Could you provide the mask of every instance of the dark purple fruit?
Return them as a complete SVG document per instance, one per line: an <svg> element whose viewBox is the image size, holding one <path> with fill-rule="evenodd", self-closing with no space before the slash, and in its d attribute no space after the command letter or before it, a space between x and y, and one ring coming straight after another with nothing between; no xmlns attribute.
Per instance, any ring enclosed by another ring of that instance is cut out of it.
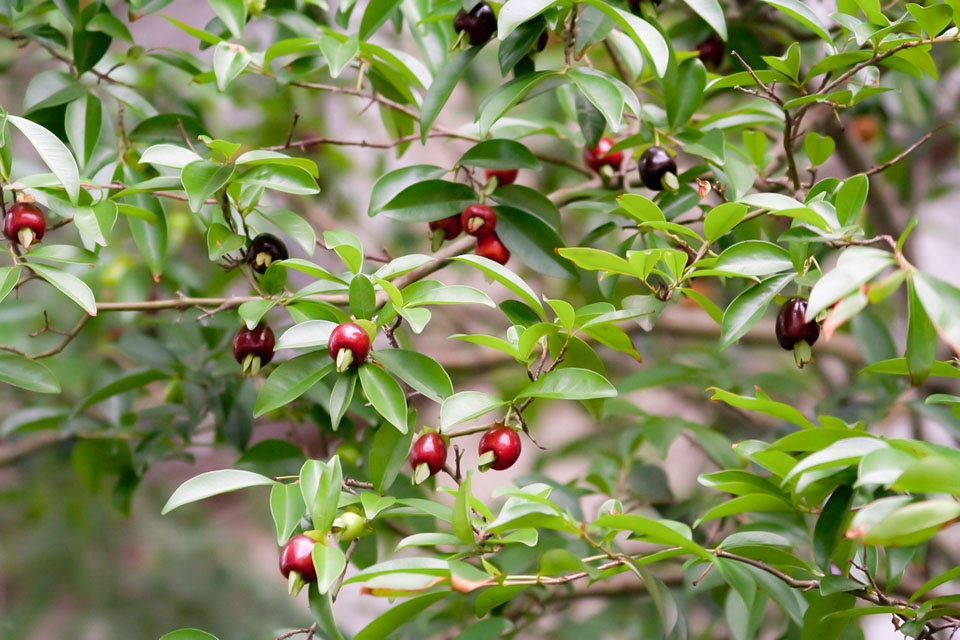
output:
<svg viewBox="0 0 960 640"><path fill-rule="evenodd" d="M661 4L661 0L628 0L628 4L631 10L635 13L639 12L642 3L647 2L651 3L655 6L659 6Z"/></svg>
<svg viewBox="0 0 960 640"><path fill-rule="evenodd" d="M786 350L792 350L797 343L804 341L811 346L818 340L820 333L820 328L816 321L805 322L805 316L809 302L804 298L795 297L788 300L781 309L778 315L775 327L776 337L781 347Z"/></svg>
<svg viewBox="0 0 960 640"><path fill-rule="evenodd" d="M261 367L269 363L274 356L275 336L269 326L262 322L251 330L244 326L239 329L234 336L232 345L234 358L243 366L245 371L249 368L253 374L257 373Z"/></svg>
<svg viewBox="0 0 960 640"><path fill-rule="evenodd" d="M548 43L549 39L549 31L546 29L544 29L538 38L536 46L536 51L541 52L545 49Z"/></svg>
<svg viewBox="0 0 960 640"><path fill-rule="evenodd" d="M674 158L662 147L654 146L647 149L641 156L638 162L639 173L642 183L649 189L658 191L663 190L663 178L668 173L677 174L677 168Z"/></svg>
<svg viewBox="0 0 960 640"><path fill-rule="evenodd" d="M262 233L254 238L247 253L247 260L251 267L257 272L261 274L265 273L267 269L273 262L288 259L288 252L284 243L274 235L267 233Z"/></svg>
<svg viewBox="0 0 960 640"><path fill-rule="evenodd" d="M456 32L466 32L470 45L476 46L484 43L492 37L497 29L497 21L492 9L486 2L480 2L468 13L461 8L455 16L453 24Z"/></svg>
<svg viewBox="0 0 960 640"><path fill-rule="evenodd" d="M724 41L715 34L697 45L696 49L700 58L707 67L715 69L720 67L724 59L725 47Z"/></svg>

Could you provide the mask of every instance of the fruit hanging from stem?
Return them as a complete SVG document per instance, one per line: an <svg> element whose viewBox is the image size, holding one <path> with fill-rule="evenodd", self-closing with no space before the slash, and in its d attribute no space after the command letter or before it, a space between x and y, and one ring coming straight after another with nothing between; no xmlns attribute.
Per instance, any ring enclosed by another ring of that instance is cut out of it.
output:
<svg viewBox="0 0 960 640"><path fill-rule="evenodd" d="M675 160L666 149L658 146L653 146L645 150L638 162L639 175L643 184L651 190L660 191L664 189L664 178L668 173L677 175L677 166Z"/></svg>
<svg viewBox="0 0 960 640"><path fill-rule="evenodd" d="M796 363L800 367L813 360L811 348L820 336L820 328L816 320L806 321L805 317L808 306L808 300L799 297L795 297L786 301L781 308L776 321L775 331L778 342L784 350L793 350Z"/></svg>
<svg viewBox="0 0 960 640"><path fill-rule="evenodd" d="M723 62L725 51L725 43L718 35L714 34L696 46L696 49L699 57L708 68L715 69L719 68Z"/></svg>
<svg viewBox="0 0 960 640"><path fill-rule="evenodd" d="M616 142L607 137L601 137L594 149L584 149L583 154L583 158L586 165L592 170L602 175L605 167L609 166L612 170L611 175L620 169L623 159L623 151L609 152Z"/></svg>
<svg viewBox="0 0 960 640"><path fill-rule="evenodd" d="M418 484L428 477L435 475L442 470L447 458L447 444L442 435L432 431L423 434L414 442L409 455L409 461L414 473L413 482Z"/></svg>
<svg viewBox="0 0 960 640"><path fill-rule="evenodd" d="M512 466L520 456L521 450L521 442L517 431L503 425L498 425L486 431L480 439L478 451L481 457L480 468L487 467L496 470L504 470ZM492 460L486 461L484 457L488 452L492 452Z"/></svg>
<svg viewBox="0 0 960 640"><path fill-rule="evenodd" d="M475 46L483 44L493 36L497 29L497 20L491 7L485 2L480 2L468 13L462 7L456 15L453 22L454 29L458 33L465 32L470 45Z"/></svg>
<svg viewBox="0 0 960 640"><path fill-rule="evenodd" d="M486 181L489 183L493 177L497 178L497 185L500 186L510 185L514 183L518 175L518 169L504 169L500 170L496 169L485 169L485 175Z"/></svg>
<svg viewBox="0 0 960 640"><path fill-rule="evenodd" d="M244 326L239 329L234 336L232 345L234 357L242 366L244 372L248 371L253 375L257 375L260 369L271 361L274 355L275 337L269 326L262 322L252 330Z"/></svg>
<svg viewBox="0 0 960 640"><path fill-rule="evenodd" d="M253 240L247 254L247 260L252 269L261 274L265 273L269 266L274 262L284 260L288 258L288 252L286 246L280 239L273 235L268 233L263 233L256 236Z"/></svg>
<svg viewBox="0 0 960 640"><path fill-rule="evenodd" d="M297 595L304 585L315 581L317 576L312 554L316 541L308 535L300 534L290 539L284 546L280 554L279 567L283 576L288 579L288 589L291 595Z"/></svg>
<svg viewBox="0 0 960 640"><path fill-rule="evenodd" d="M511 256L509 251L495 233L481 237L478 239L475 251L477 255L484 257L505 266Z"/></svg>
<svg viewBox="0 0 960 640"><path fill-rule="evenodd" d="M461 214L461 223L463 228L467 233L476 237L484 237L492 234L496 226L497 218L496 214L492 208L482 204L475 204L467 207Z"/></svg>
<svg viewBox="0 0 960 640"><path fill-rule="evenodd" d="M23 248L28 249L33 244L41 241L46 230L46 223L44 214L40 207L31 201L17 201L9 208L4 219L4 233L11 240L19 243Z"/></svg>
<svg viewBox="0 0 960 640"><path fill-rule="evenodd" d="M437 220L430 221L428 226L431 232L431 245L433 251L437 251L445 240L451 240L459 236L463 230L461 220L461 215L458 214Z"/></svg>
<svg viewBox="0 0 960 640"><path fill-rule="evenodd" d="M347 322L339 325L331 332L328 344L328 351L330 356L336 363L336 370L341 373L351 366L356 367L366 361L370 348L370 337L366 330L357 323Z"/></svg>

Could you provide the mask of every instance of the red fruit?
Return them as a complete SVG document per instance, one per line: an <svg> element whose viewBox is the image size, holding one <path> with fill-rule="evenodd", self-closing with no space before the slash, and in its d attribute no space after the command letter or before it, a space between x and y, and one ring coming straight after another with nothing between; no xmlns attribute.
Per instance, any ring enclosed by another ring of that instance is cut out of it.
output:
<svg viewBox="0 0 960 640"><path fill-rule="evenodd" d="M32 243L39 242L43 238L46 228L46 222L42 209L32 202L16 202L9 208L4 219L4 233L9 239L17 242L25 248L29 248Z"/></svg>
<svg viewBox="0 0 960 640"><path fill-rule="evenodd" d="M435 475L442 469L446 461L447 453L446 441L437 433L431 431L420 436L414 444L409 455L410 467L415 470L420 464L425 463L429 466L430 475Z"/></svg>
<svg viewBox="0 0 960 640"><path fill-rule="evenodd" d="M851 129L855 136L863 143L868 143L874 140L880 134L880 127L876 118L869 114L861 114L854 118Z"/></svg>
<svg viewBox="0 0 960 640"><path fill-rule="evenodd" d="M429 228L433 233L442 232L443 239L450 240L455 238L461 234L462 230L461 215L455 215L445 218L429 222Z"/></svg>
<svg viewBox="0 0 960 640"><path fill-rule="evenodd" d="M613 140L607 137L602 137L594 149L584 149L583 155L584 161L590 169L599 173L602 168L606 165L611 166L615 171L620 169L623 159L623 153L619 151L608 153L615 143Z"/></svg>
<svg viewBox="0 0 960 640"><path fill-rule="evenodd" d="M478 256L484 257L503 265L509 261L511 254L495 234L492 234L478 239L475 251Z"/></svg>
<svg viewBox="0 0 960 640"><path fill-rule="evenodd" d="M514 184L518 174L518 169L496 170L487 169L485 172L486 181L488 182L495 176L498 180L498 185L500 186Z"/></svg>
<svg viewBox="0 0 960 640"><path fill-rule="evenodd" d="M328 351L330 355L337 363L337 371L342 372L350 366L356 367L367 359L370 347L370 337L364 328L353 322L339 324L332 332L328 344ZM349 353L351 357L345 357L344 353Z"/></svg>
<svg viewBox="0 0 960 640"><path fill-rule="evenodd" d="M494 460L489 467L496 470L504 470L512 466L520 456L521 450L521 443L520 438L516 430L503 426L497 426L485 432L481 438L479 445L479 452L480 456L489 451L493 451L495 456Z"/></svg>
<svg viewBox="0 0 960 640"><path fill-rule="evenodd" d="M696 48L698 55L705 65L711 68L716 68L720 67L723 61L725 50L725 45L722 39L718 35L713 35L699 44Z"/></svg>
<svg viewBox="0 0 960 640"><path fill-rule="evenodd" d="M312 557L312 552L316 542L308 536L301 534L290 539L282 549L279 563L280 571L285 578L289 578L290 573L294 571L299 573L305 582L312 582L316 580L316 572Z"/></svg>
<svg viewBox="0 0 960 640"><path fill-rule="evenodd" d="M467 207L461 214L461 223L466 233L478 237L482 237L490 235L494 231L496 224L496 214L490 207L480 204L475 204Z"/></svg>
<svg viewBox="0 0 960 640"><path fill-rule="evenodd" d="M795 297L788 300L783 306L778 315L775 327L776 337L781 347L790 351L798 342L803 341L812 346L820 336L820 328L816 321L805 322L805 317L808 303L806 299Z"/></svg>
<svg viewBox="0 0 960 640"><path fill-rule="evenodd" d="M233 353L236 360L245 367L253 365L253 374L272 360L274 354L275 336L271 329L265 323L260 323L252 330L244 326L237 331L233 339ZM256 362L247 362L248 357L257 358Z"/></svg>

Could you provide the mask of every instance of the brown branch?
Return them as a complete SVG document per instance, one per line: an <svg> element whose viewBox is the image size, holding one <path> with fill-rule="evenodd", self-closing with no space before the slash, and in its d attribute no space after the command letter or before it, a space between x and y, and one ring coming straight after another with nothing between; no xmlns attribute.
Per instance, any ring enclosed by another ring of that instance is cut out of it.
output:
<svg viewBox="0 0 960 640"><path fill-rule="evenodd" d="M864 175L869 176L880 173L901 160L932 138L937 131L950 125L950 123L943 123L935 128L895 157L879 165L873 167L864 172Z"/></svg>

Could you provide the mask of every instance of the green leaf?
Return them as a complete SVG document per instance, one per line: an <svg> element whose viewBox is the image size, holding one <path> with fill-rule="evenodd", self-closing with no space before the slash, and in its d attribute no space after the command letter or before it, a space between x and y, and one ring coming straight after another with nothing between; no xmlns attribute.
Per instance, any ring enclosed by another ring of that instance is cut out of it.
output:
<svg viewBox="0 0 960 640"><path fill-rule="evenodd" d="M402 433L385 425L377 428L373 438L373 442L367 460L370 478L379 493L383 494L390 488L406 461L413 434L412 430L406 433Z"/></svg>
<svg viewBox="0 0 960 640"><path fill-rule="evenodd" d="M271 490L270 499L270 507L277 534L277 545L284 545L292 536L304 514L305 507L299 486L295 484L288 484L276 483Z"/></svg>
<svg viewBox="0 0 960 640"><path fill-rule="evenodd" d="M473 190L465 184L433 179L427 179L408 186L398 193L388 202L380 206L373 214L380 213L390 218L405 222L426 222L460 214L468 206L476 202L477 197ZM374 188L375 196L377 188L382 180ZM373 196L371 196L371 208L373 205Z"/></svg>
<svg viewBox="0 0 960 640"><path fill-rule="evenodd" d="M77 207L74 212L73 222L84 239L92 243L102 246L107 246L114 225L118 215L118 206L111 200L104 200L91 207Z"/></svg>
<svg viewBox="0 0 960 640"><path fill-rule="evenodd" d="M16 284L19 280L23 267L17 266L11 267L0 267L0 301L2 301L13 289ZM46 248L58 245L46 245ZM35 251L30 254L34 257Z"/></svg>
<svg viewBox="0 0 960 640"><path fill-rule="evenodd" d="M494 208L497 213L497 223L496 234L514 257L538 272L557 278L572 279L576 277L576 271L568 262L557 255L557 250L565 245L558 233L540 218L527 212L507 206L498 206Z"/></svg>
<svg viewBox="0 0 960 640"><path fill-rule="evenodd" d="M457 492L455 503L453 510L452 523L453 530L459 539L465 543L471 545L475 544L474 532L471 522L471 511L470 507L472 471L468 471L465 478L461 483Z"/></svg>
<svg viewBox="0 0 960 640"><path fill-rule="evenodd" d="M493 308L497 306L486 293L476 288L464 285L440 285L417 293L409 297L405 306L409 308L426 305L471 304L477 304Z"/></svg>
<svg viewBox="0 0 960 640"><path fill-rule="evenodd" d="M312 558L317 575L317 588L320 594L327 594L346 567L346 557L339 547L333 545L315 544L313 548Z"/></svg>
<svg viewBox="0 0 960 640"><path fill-rule="evenodd" d="M100 31L74 30L72 46L74 63L78 76L90 70L103 58L110 46L112 39L107 33Z"/></svg>
<svg viewBox="0 0 960 640"><path fill-rule="evenodd" d="M215 46L213 61L213 67L217 88L222 92L226 90L230 83L242 73L251 62L251 58L245 49L231 43L221 42Z"/></svg>
<svg viewBox="0 0 960 640"><path fill-rule="evenodd" d="M793 269L793 264L789 252L778 245L769 242L758 240L747 240L733 245L723 251L717 260L713 268L719 271L734 273L747 276L763 276Z"/></svg>
<svg viewBox="0 0 960 640"><path fill-rule="evenodd" d="M896 509L867 530L862 539L865 544L876 544L886 546L908 546L918 544L928 539L938 532L944 524L960 517L960 504L950 499L934 499L911 503Z"/></svg>
<svg viewBox="0 0 960 640"><path fill-rule="evenodd" d="M761 318L767 307L777 294L795 278L795 273L788 273L767 278L740 293L730 304L724 312L721 324L721 332L720 345L721 349L727 348L748 332L751 327Z"/></svg>
<svg viewBox="0 0 960 640"><path fill-rule="evenodd" d="M453 388L449 376L442 366L430 357L415 351L400 349L383 349L373 352L372 357L383 364L387 371L396 376L421 393L435 402L442 403L444 399L453 394Z"/></svg>
<svg viewBox="0 0 960 640"><path fill-rule="evenodd" d="M159 640L218 640L216 637L206 632L197 629L187 628L173 631L163 635Z"/></svg>
<svg viewBox="0 0 960 640"><path fill-rule="evenodd" d="M498 37L501 41L505 39L518 27L522 24L541 14L554 4L555 0L508 0L501 8L497 17Z"/></svg>
<svg viewBox="0 0 960 640"><path fill-rule="evenodd" d="M298 348L322 347L327 345L331 332L336 328L337 324L326 320L309 320L299 323L284 332L276 342L275 352L283 349Z"/></svg>
<svg viewBox="0 0 960 640"><path fill-rule="evenodd" d="M312 519L314 528L327 533L331 528L336 515L342 484L342 472L339 457L335 454L328 463L316 460L307 460L301 469L299 476L299 485L304 503Z"/></svg>
<svg viewBox="0 0 960 640"><path fill-rule="evenodd" d="M657 29L642 19L628 12L613 6L601 0L585 0L585 3L598 9L614 20L652 62L657 76L662 78L666 75L670 56L670 50L665 39Z"/></svg>
<svg viewBox="0 0 960 640"><path fill-rule="evenodd" d="M631 531L641 536L644 541L656 544L679 547L711 563L714 558L711 553L690 539L689 534L689 528L673 521L658 521L638 515L620 514L602 515L596 520L591 525L610 529ZM681 526L686 530L682 535L673 525ZM663 523L665 522L671 522L672 526Z"/></svg>
<svg viewBox="0 0 960 640"><path fill-rule="evenodd" d="M194 152L188 149L175 145L163 143L150 146L142 153L139 162L152 164L179 169L194 161L203 159Z"/></svg>
<svg viewBox="0 0 960 640"><path fill-rule="evenodd" d="M957 566L937 576L930 579L912 594L908 602L911 604L924 595L941 584L944 584L960 577L960 566Z"/></svg>
<svg viewBox="0 0 960 640"><path fill-rule="evenodd" d="M603 376L598 373L586 369L572 368L565 368L546 373L522 390L515 398L519 399L528 397L578 400L612 397L617 395L615 387Z"/></svg>
<svg viewBox="0 0 960 640"><path fill-rule="evenodd" d="M271 485L276 484L272 479L253 472L233 469L223 469L200 474L182 483L168 500L162 509L161 514L165 514L183 505L217 495L250 487Z"/></svg>
<svg viewBox="0 0 960 640"><path fill-rule="evenodd" d="M373 284L365 274L359 273L351 280L349 291L349 303L351 311L356 318L370 319L376 314L376 295Z"/></svg>
<svg viewBox="0 0 960 640"><path fill-rule="evenodd" d="M668 73L664 80L664 95L666 102L668 121L672 130L686 124L703 102L707 80L707 74L706 69L701 61L695 57L685 61L678 66L673 73Z"/></svg>
<svg viewBox="0 0 960 640"><path fill-rule="evenodd" d="M217 222L210 225L207 230L207 247L210 260L218 260L230 252L240 250L246 242L246 238L230 230L226 225Z"/></svg>
<svg viewBox="0 0 960 640"><path fill-rule="evenodd" d="M458 81L463 78L467 67L483 47L477 46L466 49L455 58L446 64L435 76L423 100L420 118L421 140L425 145L430 130L434 122L446 103Z"/></svg>
<svg viewBox="0 0 960 640"><path fill-rule="evenodd" d="M912 280L916 295L927 315L941 337L956 353L960 353L960 291L948 283L932 275L916 272Z"/></svg>
<svg viewBox="0 0 960 640"><path fill-rule="evenodd" d="M258 186L277 191L297 195L312 195L320 192L316 180L309 171L301 166L281 164L264 164L246 173L237 181L241 184Z"/></svg>
<svg viewBox="0 0 960 640"><path fill-rule="evenodd" d="M814 555L819 566L825 571L829 572L831 557L836 547L840 542L846 527L847 518L854 495L854 489L848 485L840 485L833 493L827 501L818 517L813 536L813 545Z"/></svg>
<svg viewBox="0 0 960 640"><path fill-rule="evenodd" d="M19 129L28 140L51 171L59 180L63 186L71 203L77 204L80 191L80 183L79 172L76 162L65 145L53 134L42 126L24 118L8 114L5 119Z"/></svg>
<svg viewBox="0 0 960 640"><path fill-rule="evenodd" d="M140 389L152 382L169 378L169 374L153 369L124 374L119 378L97 389L84 399L77 407L78 412L96 404L108 398L136 389Z"/></svg>
<svg viewBox="0 0 960 640"><path fill-rule="evenodd" d="M359 34L360 39L366 41L386 22L401 3L401 0L372 0L366 6L361 20Z"/></svg>
<svg viewBox="0 0 960 640"><path fill-rule="evenodd" d="M208 198L210 198L228 182L234 173L234 165L222 165L206 160L197 160L184 166L181 172L181 182L188 196L188 200L191 211L198 212Z"/></svg>
<svg viewBox="0 0 960 640"><path fill-rule="evenodd" d="M812 166L816 167L822 164L828 159L835 149L835 143L833 139L826 136L822 136L815 132L811 131L804 137L804 150Z"/></svg>
<svg viewBox="0 0 960 640"><path fill-rule="evenodd" d="M236 158L235 163L238 167L246 165L250 166L273 165L298 167L308 172L313 178L319 178L319 170L315 161L305 158L299 158L286 155L278 152L266 150L252 150L242 154Z"/></svg>
<svg viewBox="0 0 960 640"><path fill-rule="evenodd" d="M96 302L93 293L87 285L77 277L67 272L54 267L42 265L35 263L28 263L27 266L38 275L59 290L76 303L90 315L97 316Z"/></svg>
<svg viewBox="0 0 960 640"><path fill-rule="evenodd" d="M395 629L435 603L451 594L451 591L439 591L408 599L390 609L376 618L353 637L353 640L382 640L389 637Z"/></svg>
<svg viewBox="0 0 960 640"><path fill-rule="evenodd" d="M722 40L727 41L727 28L722 8L717 0L684 0L685 3L696 13L719 35Z"/></svg>
<svg viewBox="0 0 960 640"><path fill-rule="evenodd" d="M454 394L444 400L441 407L440 430L447 433L453 426L476 418L508 404L506 401L500 399L478 391L467 391Z"/></svg>
<svg viewBox="0 0 960 640"><path fill-rule="evenodd" d="M478 143L466 152L456 163L462 166L471 166L489 169L524 169L541 170L540 161L522 144L513 140L501 139L492 139Z"/></svg>
<svg viewBox="0 0 960 640"><path fill-rule="evenodd" d="M308 391L327 375L333 371L335 367L326 350L302 355L282 363L273 370L258 393L254 409L254 417L258 417L292 402Z"/></svg>
<svg viewBox="0 0 960 640"><path fill-rule="evenodd" d="M559 75L558 71L540 71L521 76L501 85L480 104L476 118L481 135L486 135L490 129L504 114L521 101L538 85L549 79L558 79Z"/></svg>
<svg viewBox="0 0 960 640"><path fill-rule="evenodd" d="M809 298L806 316L807 320L811 320L821 311L831 306L839 300L856 291L861 286L893 263L893 255L887 252L869 247L854 246L843 251L838 259L835 268L827 273L814 285Z"/></svg>
<svg viewBox="0 0 960 640"><path fill-rule="evenodd" d="M402 433L407 433L407 404L405 395L402 388L386 371L371 363L365 363L359 366L359 377L364 393L375 409L380 415Z"/></svg>
<svg viewBox="0 0 960 640"><path fill-rule="evenodd" d="M623 94L619 90L612 77L585 69L581 70L571 70L567 73L579 90L604 117L611 130L620 131L622 120L622 114L625 103Z"/></svg>
<svg viewBox="0 0 960 640"><path fill-rule="evenodd" d="M41 363L17 354L0 352L0 381L21 388L40 393L60 393L61 389L60 383L54 373Z"/></svg>
<svg viewBox="0 0 960 640"><path fill-rule="evenodd" d="M760 412L778 419L787 421L806 429L813 429L817 426L809 420L796 409L789 405L768 399L759 392L756 398L731 393L711 386L710 390L714 392L712 400L719 400L738 408Z"/></svg>
<svg viewBox="0 0 960 640"><path fill-rule="evenodd" d="M239 38L243 37L244 26L246 21L246 2L243 0L207 0L213 10L235 38Z"/></svg>
<svg viewBox="0 0 960 640"><path fill-rule="evenodd" d="M905 353L906 362L911 376L911 383L915 386L919 386L929 377L936 358L937 333L922 305L917 295L913 279L908 279L908 318L907 339Z"/></svg>
<svg viewBox="0 0 960 640"><path fill-rule="evenodd" d="M93 93L89 93L68 104L65 115L65 128L68 140L76 156L84 167L89 163L101 133L102 115L102 106L100 101Z"/></svg>
<svg viewBox="0 0 960 640"><path fill-rule="evenodd" d="M729 202L719 205L708 212L704 220L703 230L706 241L711 244L715 242L738 225L743 219L748 209L743 203Z"/></svg>
<svg viewBox="0 0 960 640"><path fill-rule="evenodd" d="M766 3L775 7L797 21L806 26L828 43L832 45L832 40L827 29L813 11L803 3L798 0L762 0Z"/></svg>
<svg viewBox="0 0 960 640"><path fill-rule="evenodd" d="M363 262L363 249L360 240L353 232L346 230L334 230L330 231L324 231L323 235L325 248L336 251L344 263L354 274L358 274L362 268Z"/></svg>
<svg viewBox="0 0 960 640"><path fill-rule="evenodd" d="M841 225L847 225L855 223L866 201L869 188L869 181L865 174L859 174L845 180L837 192L835 203L838 219Z"/></svg>
<svg viewBox="0 0 960 640"><path fill-rule="evenodd" d="M470 265L504 286L517 295L537 312L542 318L546 319L544 307L530 285L513 272L502 265L486 258L474 255L464 255L453 258L453 259Z"/></svg>

